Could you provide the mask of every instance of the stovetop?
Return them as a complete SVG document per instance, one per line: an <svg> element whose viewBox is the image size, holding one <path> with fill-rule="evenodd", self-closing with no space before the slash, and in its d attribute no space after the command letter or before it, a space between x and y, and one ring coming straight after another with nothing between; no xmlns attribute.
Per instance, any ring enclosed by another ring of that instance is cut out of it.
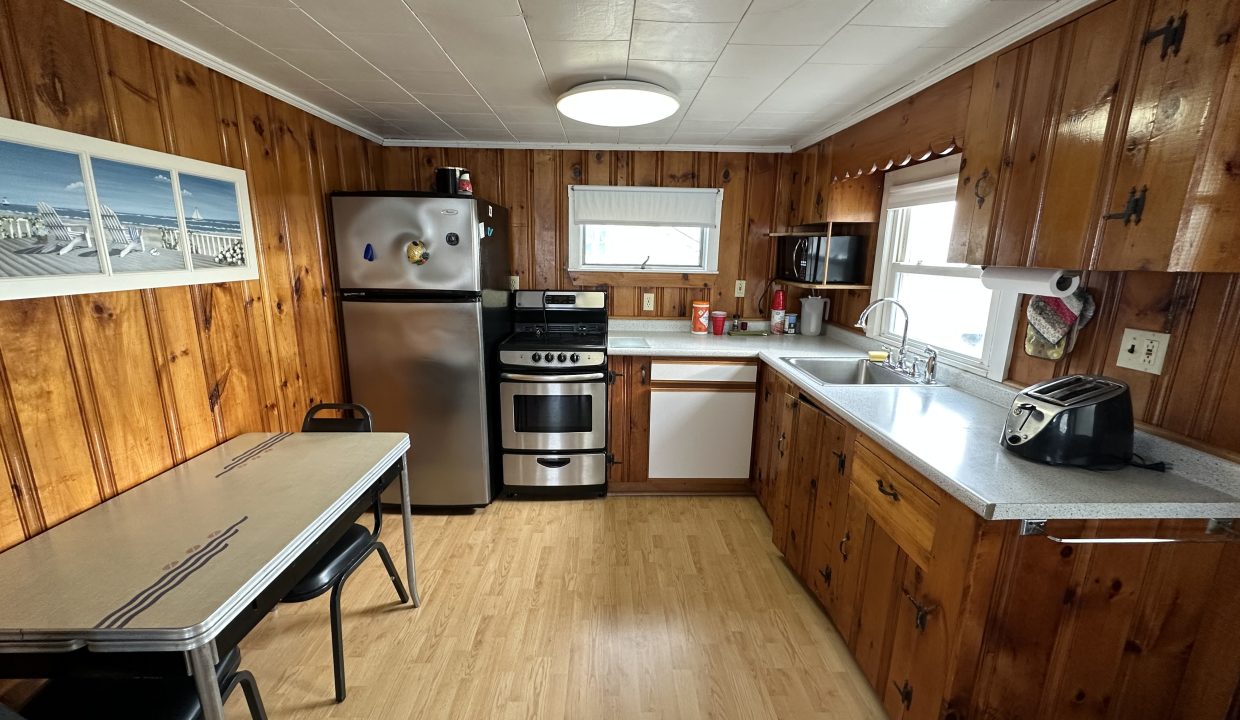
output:
<svg viewBox="0 0 1240 720"><path fill-rule="evenodd" d="M508 349L528 349L533 350L545 348L564 349L606 350L606 333L543 333L519 331L511 335L501 343L501 348Z"/></svg>

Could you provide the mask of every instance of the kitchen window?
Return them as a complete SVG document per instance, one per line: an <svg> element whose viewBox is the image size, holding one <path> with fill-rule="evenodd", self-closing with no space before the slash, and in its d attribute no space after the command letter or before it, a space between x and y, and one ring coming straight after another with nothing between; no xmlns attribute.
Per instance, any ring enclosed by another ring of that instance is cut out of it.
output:
<svg viewBox="0 0 1240 720"><path fill-rule="evenodd" d="M915 349L936 348L943 362L997 380L1004 379L1010 354L1018 299L1017 293L990 291L980 282L981 267L947 261L955 208L955 194L959 172L958 155L887 173L879 229L880 244L873 298L893 297L909 310L909 347ZM881 307L881 317L871 325L868 334L896 347L904 321L899 311L888 304Z"/></svg>
<svg viewBox="0 0 1240 720"><path fill-rule="evenodd" d="M646 272L717 273L719 220L722 206L722 189L589 186L569 186L569 225L570 229L569 270L589 272Z"/></svg>

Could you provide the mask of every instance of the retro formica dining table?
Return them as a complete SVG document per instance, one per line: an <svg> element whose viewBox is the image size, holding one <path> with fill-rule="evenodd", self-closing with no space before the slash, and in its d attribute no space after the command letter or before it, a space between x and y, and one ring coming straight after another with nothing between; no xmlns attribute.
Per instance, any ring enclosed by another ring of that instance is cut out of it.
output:
<svg viewBox="0 0 1240 720"><path fill-rule="evenodd" d="M414 564L406 455L411 443L405 433L249 433L233 439L0 554L0 677L46 677L68 666L78 669L100 665L146 676L155 667L193 676L207 720L223 720L223 705L214 667L220 656L238 642L374 500L375 494L399 476L407 577L414 608L419 605Z"/></svg>

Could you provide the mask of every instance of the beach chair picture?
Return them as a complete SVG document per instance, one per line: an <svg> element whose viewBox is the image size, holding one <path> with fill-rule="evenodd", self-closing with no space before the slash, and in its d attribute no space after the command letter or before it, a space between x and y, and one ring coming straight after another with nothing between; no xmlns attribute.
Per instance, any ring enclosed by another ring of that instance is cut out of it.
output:
<svg viewBox="0 0 1240 720"><path fill-rule="evenodd" d="M101 274L103 270L97 251L98 240L94 229L81 158L78 154L0 139L0 278L13 278L76 274Z"/></svg>
<svg viewBox="0 0 1240 720"><path fill-rule="evenodd" d="M101 246L106 248L111 268L115 273L185 270L187 266L182 250L167 247L166 236L177 237L181 231L175 195L177 191L175 173L169 169L99 158L90 158L91 167L105 242Z"/></svg>

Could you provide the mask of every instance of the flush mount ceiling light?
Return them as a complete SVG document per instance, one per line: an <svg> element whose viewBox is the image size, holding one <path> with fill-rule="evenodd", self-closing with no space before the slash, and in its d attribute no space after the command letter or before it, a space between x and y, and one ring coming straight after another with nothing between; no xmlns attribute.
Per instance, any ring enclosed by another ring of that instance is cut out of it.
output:
<svg viewBox="0 0 1240 720"><path fill-rule="evenodd" d="M631 127L656 122L674 114L680 106L679 100L669 91L655 84L630 80L609 80L585 83L570 90L558 97L557 108L560 113L572 119L589 124L612 127Z"/></svg>

